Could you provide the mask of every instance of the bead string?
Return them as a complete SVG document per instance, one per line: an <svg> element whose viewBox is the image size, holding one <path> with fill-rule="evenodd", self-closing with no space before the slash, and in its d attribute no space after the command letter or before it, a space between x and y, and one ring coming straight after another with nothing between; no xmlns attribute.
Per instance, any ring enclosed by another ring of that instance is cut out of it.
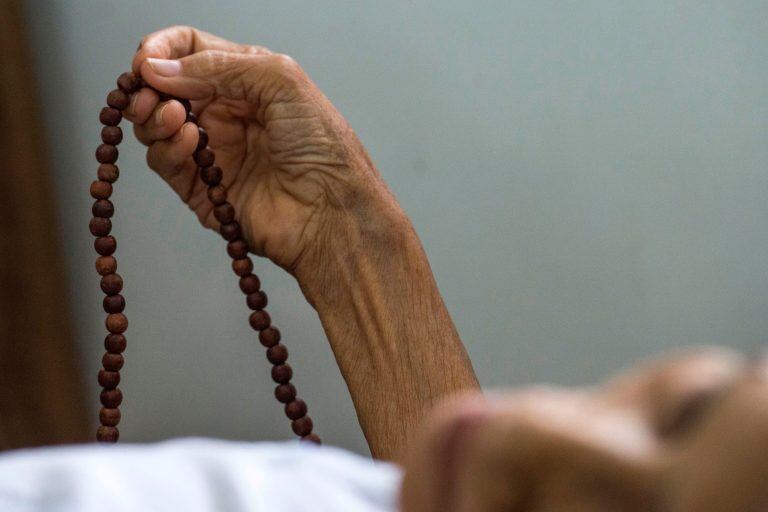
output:
<svg viewBox="0 0 768 512"><path fill-rule="evenodd" d="M99 119L104 126L101 133L102 143L94 153L99 164L96 181L91 184L90 192L95 201L92 207L93 217L88 225L95 238L94 247L99 256L96 261L96 269L101 278L101 288L104 293L103 308L107 315L105 323L108 333L104 341L106 352L102 359L103 368L98 372L98 382L103 388L100 395L102 407L99 414L100 422L96 435L97 442L116 443L119 437L118 423L121 419L120 405L124 396L118 387L124 358L122 354L126 347L127 318L124 314L125 300L121 294L123 282L117 271L117 261L113 255L116 249L116 239L111 234L114 206L110 199L114 182L119 178L119 169L115 164L118 158L118 146L124 137L121 129L122 111L130 105L130 95L146 85L141 78L127 71L117 79L117 87L107 95L107 106L100 111ZM246 296L247 306L253 311L249 318L250 326L257 331L260 343L267 349L266 356L272 366L271 377L278 384L274 392L277 401L284 404L285 415L290 419L293 432L303 440L320 444L320 438L312 432L314 423L307 414L307 404L297 396L296 387L290 383L293 373L291 366L287 364L288 352L281 340L280 331L272 325L270 315L266 312L267 296L260 288L260 280L253 272L253 262L248 255L249 247L243 238L240 225L235 219L235 209L227 200L227 188L221 183L222 171L215 163L215 155L208 145L208 134L199 124L188 100L172 97L158 92L162 101L174 99L182 103L187 113L186 121L194 123L198 127L199 140L193 156L200 178L208 187L207 196L213 205L214 216L220 223L220 234L227 242L227 252L233 260L232 267L239 280L239 288Z"/></svg>

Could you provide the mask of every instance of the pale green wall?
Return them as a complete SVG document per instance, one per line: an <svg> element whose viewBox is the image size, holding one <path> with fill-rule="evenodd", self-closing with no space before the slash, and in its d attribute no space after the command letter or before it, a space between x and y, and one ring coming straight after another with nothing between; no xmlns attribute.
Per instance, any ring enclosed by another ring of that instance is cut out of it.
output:
<svg viewBox="0 0 768 512"><path fill-rule="evenodd" d="M768 8L762 0L735 2L691 1L372 2L262 1L36 1L29 7L55 168L70 280L84 360L94 378L101 352L102 316L89 232L90 200L86 191L95 171L93 152L98 139L97 113L116 76L126 68L142 35L169 24L190 24L241 42L261 44L295 56L354 126L420 232L446 300L485 386L545 381L586 384L637 358L682 343L724 343L751 350L768 336ZM143 151L133 139L121 146L123 173L116 193L118 253L131 322L125 380L124 439L147 440L194 434L252 439L288 437L288 426L272 397L267 364L246 322L246 312L220 239L202 229L166 186L143 166ZM271 311L289 346L300 392L308 400L319 431L331 442L356 449L363 446L348 399L312 309L304 304L294 280L262 261L257 269L271 298Z"/></svg>

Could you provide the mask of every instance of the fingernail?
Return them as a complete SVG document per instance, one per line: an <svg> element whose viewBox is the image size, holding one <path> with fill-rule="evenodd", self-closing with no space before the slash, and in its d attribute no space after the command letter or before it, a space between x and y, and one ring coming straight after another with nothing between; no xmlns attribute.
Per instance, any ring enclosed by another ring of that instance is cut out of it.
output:
<svg viewBox="0 0 768 512"><path fill-rule="evenodd" d="M155 123L159 126L163 126L164 123L163 116L164 111L167 107L169 103L165 102L167 103L164 104L156 111L155 116Z"/></svg>
<svg viewBox="0 0 768 512"><path fill-rule="evenodd" d="M172 136L171 141L176 142L178 142L182 140L184 135L184 132L187 127L187 123L184 123L181 128Z"/></svg>
<svg viewBox="0 0 768 512"><path fill-rule="evenodd" d="M152 70L161 76L168 77L178 76L181 72L181 62L177 60L173 60L152 58L147 58L147 61Z"/></svg>
<svg viewBox="0 0 768 512"><path fill-rule="evenodd" d="M131 114L135 114L136 112L136 106L139 96L138 91L131 95L130 103L128 108L128 112Z"/></svg>

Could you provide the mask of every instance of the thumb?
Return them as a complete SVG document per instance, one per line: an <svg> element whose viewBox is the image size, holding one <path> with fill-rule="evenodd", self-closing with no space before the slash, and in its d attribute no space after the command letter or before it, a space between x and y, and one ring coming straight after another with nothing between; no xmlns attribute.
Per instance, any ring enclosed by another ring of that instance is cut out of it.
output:
<svg viewBox="0 0 768 512"><path fill-rule="evenodd" d="M259 95L265 84L274 83L274 78L280 76L281 72L279 61L284 60L279 56L271 53L245 54L214 50L210 50L195 53L179 59L169 59L147 58L141 65L140 72L143 79L155 89L174 96L194 100L200 100L219 97L235 100L246 100Z"/></svg>

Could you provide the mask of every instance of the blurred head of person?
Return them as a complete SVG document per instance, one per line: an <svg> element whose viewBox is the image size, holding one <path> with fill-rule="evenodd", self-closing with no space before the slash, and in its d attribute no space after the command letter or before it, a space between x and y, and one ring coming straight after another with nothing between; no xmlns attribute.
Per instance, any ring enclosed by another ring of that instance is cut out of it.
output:
<svg viewBox="0 0 768 512"><path fill-rule="evenodd" d="M768 512L768 357L749 359L724 349L705 348L672 354L637 366L594 388L570 389L540 387L479 395L463 395L439 407L409 452L401 498L402 512L636 512Z"/></svg>

